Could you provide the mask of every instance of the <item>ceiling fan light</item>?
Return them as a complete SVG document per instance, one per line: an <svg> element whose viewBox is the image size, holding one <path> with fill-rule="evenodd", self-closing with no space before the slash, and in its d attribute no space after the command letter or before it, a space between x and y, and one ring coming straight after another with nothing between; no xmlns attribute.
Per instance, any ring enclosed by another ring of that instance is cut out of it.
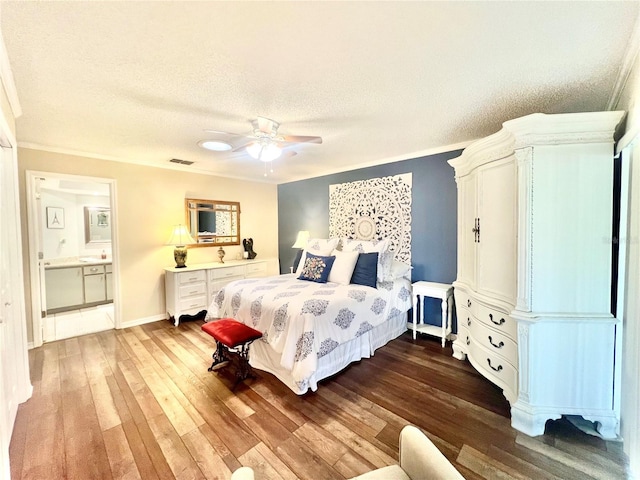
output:
<svg viewBox="0 0 640 480"><path fill-rule="evenodd" d="M263 148L261 144L257 142L253 143L252 143L246 147L246 149L250 156L255 159L259 159L262 149Z"/></svg>
<svg viewBox="0 0 640 480"><path fill-rule="evenodd" d="M270 162L278 158L281 154L282 149L274 143L270 142L256 142L247 146L246 149L250 156L255 159L265 162Z"/></svg>
<svg viewBox="0 0 640 480"><path fill-rule="evenodd" d="M200 147L213 151L228 151L232 149L231 145L227 143L218 141L213 141L209 140L207 141L202 141L198 143Z"/></svg>
<svg viewBox="0 0 640 480"><path fill-rule="evenodd" d="M282 149L275 144L269 142L264 148L260 157L260 160L264 162L270 162L278 158L281 154Z"/></svg>

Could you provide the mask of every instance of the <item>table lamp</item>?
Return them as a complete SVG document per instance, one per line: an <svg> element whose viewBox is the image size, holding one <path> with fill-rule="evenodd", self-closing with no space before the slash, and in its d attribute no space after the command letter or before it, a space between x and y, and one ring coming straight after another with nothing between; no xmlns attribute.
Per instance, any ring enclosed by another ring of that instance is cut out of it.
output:
<svg viewBox="0 0 640 480"><path fill-rule="evenodd" d="M184 225L179 224L174 226L170 237L165 244L174 246L174 259L176 263L176 268L186 268L187 249L187 245L196 243L192 236Z"/></svg>
<svg viewBox="0 0 640 480"><path fill-rule="evenodd" d="M296 255L293 266L291 268L291 274L296 270L304 249L307 245L310 235L309 231L299 231L297 235L295 243L291 247L299 249Z"/></svg>

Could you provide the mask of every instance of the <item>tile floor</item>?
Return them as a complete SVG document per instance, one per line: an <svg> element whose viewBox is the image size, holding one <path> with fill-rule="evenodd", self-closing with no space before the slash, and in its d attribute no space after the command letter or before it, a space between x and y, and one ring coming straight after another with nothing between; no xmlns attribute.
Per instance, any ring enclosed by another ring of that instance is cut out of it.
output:
<svg viewBox="0 0 640 480"><path fill-rule="evenodd" d="M53 315L53 322L49 322L49 326L47 340L59 340L101 331L112 329L114 328L114 308L112 303L78 310L59 313Z"/></svg>

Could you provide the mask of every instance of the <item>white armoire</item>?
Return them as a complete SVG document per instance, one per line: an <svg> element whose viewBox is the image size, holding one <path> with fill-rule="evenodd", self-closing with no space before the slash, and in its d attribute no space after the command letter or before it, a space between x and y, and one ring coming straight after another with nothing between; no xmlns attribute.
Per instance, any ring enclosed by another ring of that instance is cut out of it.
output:
<svg viewBox="0 0 640 480"><path fill-rule="evenodd" d="M614 133L625 112L596 112L558 115L534 114L506 122L498 133L473 143L458 157L448 162L454 167L458 191L458 269L454 288L458 331L453 346L455 357L462 360L466 357L478 371L502 389L511 406L512 427L532 436L543 434L546 420L566 415L579 415L593 422L603 438L615 438L619 421L614 395L616 372L616 335L621 335L621 324L613 314L612 295L613 269L614 161Z"/></svg>

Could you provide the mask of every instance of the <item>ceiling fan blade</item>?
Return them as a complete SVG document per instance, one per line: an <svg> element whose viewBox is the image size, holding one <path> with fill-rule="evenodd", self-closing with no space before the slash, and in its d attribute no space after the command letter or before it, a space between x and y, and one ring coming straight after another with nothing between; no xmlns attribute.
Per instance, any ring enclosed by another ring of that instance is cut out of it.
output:
<svg viewBox="0 0 640 480"><path fill-rule="evenodd" d="M286 135L281 137L280 141L287 143L309 143L322 144L322 138L317 136L302 136Z"/></svg>
<svg viewBox="0 0 640 480"><path fill-rule="evenodd" d="M243 150L243 149L256 142L252 141L248 141L250 142L243 143L231 151L236 152Z"/></svg>
<svg viewBox="0 0 640 480"><path fill-rule="evenodd" d="M286 151L283 151L279 158L280 159L284 159L292 157L298 154L297 153L297 152L289 150L284 150Z"/></svg>

